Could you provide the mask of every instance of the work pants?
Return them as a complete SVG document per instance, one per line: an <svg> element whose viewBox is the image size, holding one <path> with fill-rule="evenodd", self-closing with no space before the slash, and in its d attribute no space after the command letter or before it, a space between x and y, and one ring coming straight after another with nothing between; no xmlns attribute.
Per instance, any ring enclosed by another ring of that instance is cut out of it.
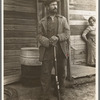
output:
<svg viewBox="0 0 100 100"><path fill-rule="evenodd" d="M49 98L50 91L51 85L51 71L54 66L54 60L46 60L48 61L44 61L42 62L41 73L41 81L42 95L44 98ZM62 91L64 91L64 87L65 73L65 59L66 59L64 55L60 55L58 56L57 57L57 67L58 71L57 69L58 73L58 78L61 92Z"/></svg>

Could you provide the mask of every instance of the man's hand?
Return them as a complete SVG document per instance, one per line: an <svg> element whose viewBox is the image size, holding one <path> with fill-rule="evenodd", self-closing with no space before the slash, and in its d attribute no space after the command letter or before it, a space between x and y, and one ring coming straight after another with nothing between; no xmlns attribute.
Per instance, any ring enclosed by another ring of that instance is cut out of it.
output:
<svg viewBox="0 0 100 100"><path fill-rule="evenodd" d="M49 40L51 45L55 46L58 41L58 37L56 36L52 36Z"/></svg>
<svg viewBox="0 0 100 100"><path fill-rule="evenodd" d="M39 39L40 44L43 46L48 48L50 43L48 38L43 36L40 36Z"/></svg>

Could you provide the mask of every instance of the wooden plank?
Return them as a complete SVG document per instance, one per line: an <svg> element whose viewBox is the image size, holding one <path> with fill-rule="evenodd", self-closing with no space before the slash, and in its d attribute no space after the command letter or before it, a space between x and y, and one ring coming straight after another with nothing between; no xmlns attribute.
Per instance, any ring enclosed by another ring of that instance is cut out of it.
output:
<svg viewBox="0 0 100 100"><path fill-rule="evenodd" d="M15 74L17 75L5 76L4 77L4 83L2 84L6 85L20 80L21 76L20 74Z"/></svg>
<svg viewBox="0 0 100 100"><path fill-rule="evenodd" d="M12 11L23 12L32 13L36 13L36 5L32 7L27 7L21 6L11 5L7 5L7 3L4 7L4 11ZM32 5L32 4L31 3L31 5Z"/></svg>
<svg viewBox="0 0 100 100"><path fill-rule="evenodd" d="M88 21L86 20L70 20L70 23L68 24L73 25L88 25Z"/></svg>
<svg viewBox="0 0 100 100"><path fill-rule="evenodd" d="M86 1L80 0L70 0L69 4L74 6L73 9L86 10L91 10L92 11L96 9L96 0L90 0L92 1L88 0L84 0Z"/></svg>
<svg viewBox="0 0 100 100"><path fill-rule="evenodd" d="M5 56L4 59L4 63L13 62L20 62L20 56Z"/></svg>
<svg viewBox="0 0 100 100"><path fill-rule="evenodd" d="M81 15L77 15L73 14L75 15L70 14L69 17L70 15L70 20L86 20L85 16L86 18L86 16Z"/></svg>
<svg viewBox="0 0 100 100"><path fill-rule="evenodd" d="M73 64L85 64L86 62L86 60L84 62L84 59L86 59L86 50L86 45L84 41L82 40L81 35L73 35L70 37L71 39L72 53L73 59L72 57L73 61Z"/></svg>
<svg viewBox="0 0 100 100"><path fill-rule="evenodd" d="M83 5L81 2L81 4L77 4L71 5L68 7L72 10L83 10L92 11L96 10L96 6L94 5L90 5L90 2L87 6L87 4Z"/></svg>
<svg viewBox="0 0 100 100"><path fill-rule="evenodd" d="M23 47L37 47L37 44L30 43L28 44L5 44L4 47L5 50L19 50Z"/></svg>
<svg viewBox="0 0 100 100"><path fill-rule="evenodd" d="M15 73L16 74L17 72L17 74L21 72L21 67L20 69L16 68L10 68L12 69L8 68L10 69L5 69L4 72L5 75L3 76L7 76L7 73L9 77L9 75L13 75Z"/></svg>
<svg viewBox="0 0 100 100"><path fill-rule="evenodd" d="M71 0L70 3L77 4L90 5L95 5L96 3L96 1L94 0L90 0L92 1L88 0L84 0L86 1L80 0Z"/></svg>
<svg viewBox="0 0 100 100"><path fill-rule="evenodd" d="M21 6L31 7L29 6L34 7L35 7L36 3L35 4L34 0L28 0L30 1L26 0L4 0L4 4L6 5L7 4L14 5L18 6L16 5Z"/></svg>
<svg viewBox="0 0 100 100"><path fill-rule="evenodd" d="M4 69L4 73L9 73L10 71L11 75L13 73L17 73L21 72L21 67L16 68L18 67L15 68L15 67L11 68L6 68Z"/></svg>
<svg viewBox="0 0 100 100"><path fill-rule="evenodd" d="M9 66L7 65L8 66L4 66L5 71L6 70L15 69L21 69L21 66L16 65L15 67L15 65L7 67ZM7 62L10 63L12 62ZM14 63L15 63L15 62L14 61Z"/></svg>
<svg viewBox="0 0 100 100"><path fill-rule="evenodd" d="M74 55L74 58L75 60L80 59L86 59L86 54L81 54L79 55Z"/></svg>
<svg viewBox="0 0 100 100"><path fill-rule="evenodd" d="M4 69L10 68L14 68L12 69L16 68L20 69L21 67L21 66L20 62L16 61L18 62L12 62L4 63Z"/></svg>
<svg viewBox="0 0 100 100"><path fill-rule="evenodd" d="M81 35L86 28L88 26L80 25L71 25L70 27L71 31L70 29L71 33L71 35Z"/></svg>
<svg viewBox="0 0 100 100"><path fill-rule="evenodd" d="M74 64L77 65L82 65L86 64L86 59L77 59L79 60L74 60Z"/></svg>
<svg viewBox="0 0 100 100"><path fill-rule="evenodd" d="M4 76L9 76L17 74L20 74L21 73L21 69L7 69L9 70L4 70Z"/></svg>
<svg viewBox="0 0 100 100"><path fill-rule="evenodd" d="M82 49L78 50L75 50L73 51L75 55L86 54L86 49Z"/></svg>
<svg viewBox="0 0 100 100"><path fill-rule="evenodd" d="M28 38L5 38L4 41L5 44L24 44L27 43L25 44L33 43L37 43L37 42L36 38L30 38L32 37Z"/></svg>
<svg viewBox="0 0 100 100"><path fill-rule="evenodd" d="M36 26L28 25L6 25L8 24L4 25L4 30L12 30L16 31L17 30L30 31L36 31Z"/></svg>
<svg viewBox="0 0 100 100"><path fill-rule="evenodd" d="M4 24L9 24L13 25L11 24L22 25L32 25L32 26L37 24L36 20L34 19L23 19L11 18L4 18Z"/></svg>
<svg viewBox="0 0 100 100"><path fill-rule="evenodd" d="M4 55L7 56L19 56L21 51L19 50L4 50Z"/></svg>
<svg viewBox="0 0 100 100"><path fill-rule="evenodd" d="M10 11L4 11L4 14L5 18L13 18L26 19L36 19L37 17L36 18L36 13L30 13L22 12Z"/></svg>
<svg viewBox="0 0 100 100"><path fill-rule="evenodd" d="M6 5L7 4L13 5L15 2L15 0L11 0L7 1L9 0L4 0L4 4Z"/></svg>
<svg viewBox="0 0 100 100"><path fill-rule="evenodd" d="M85 44L77 45L79 44L72 45L71 43L71 48L72 46L73 50L77 50L84 49L86 48L86 45Z"/></svg>
<svg viewBox="0 0 100 100"><path fill-rule="evenodd" d="M75 50L72 50L72 53L73 59L86 59L86 49L77 50L73 49Z"/></svg>
<svg viewBox="0 0 100 100"><path fill-rule="evenodd" d="M72 35L70 36L71 40L77 39L81 40L81 38L82 40L81 35Z"/></svg>
<svg viewBox="0 0 100 100"><path fill-rule="evenodd" d="M78 15L82 15L85 16L83 15L87 16L85 15L91 16L95 16L96 15L96 11L92 11L80 10L70 10L70 12L69 13L73 15L73 14Z"/></svg>
<svg viewBox="0 0 100 100"><path fill-rule="evenodd" d="M92 16L90 15L76 15L78 14L74 15L70 14L70 20L88 20L89 18L90 17ZM96 17L95 15L94 17Z"/></svg>
<svg viewBox="0 0 100 100"><path fill-rule="evenodd" d="M71 43L74 42L75 44L75 41L77 45L77 41L82 42L85 44L84 40L82 39L81 35L72 35L71 38Z"/></svg>
<svg viewBox="0 0 100 100"><path fill-rule="evenodd" d="M4 67L5 72L9 72L11 70L16 70L14 71L19 70L17 71L21 70L21 66L16 66L12 65L14 66L11 66L7 67L9 66ZM10 63L10 62L9 61L9 63Z"/></svg>
<svg viewBox="0 0 100 100"><path fill-rule="evenodd" d="M33 32L20 30L15 30L17 31L13 30L4 30L4 37L18 37L19 38L24 37L22 38L26 37L29 38L27 37L31 37L35 38L37 34L35 29Z"/></svg>
<svg viewBox="0 0 100 100"><path fill-rule="evenodd" d="M85 45L86 43L82 40L74 39L76 40L71 41L71 45L77 45L75 44L80 45L82 45L80 44Z"/></svg>
<svg viewBox="0 0 100 100"><path fill-rule="evenodd" d="M86 44L82 38L82 36L80 35L74 35L70 37L71 41L72 46L73 45L78 44L80 45L81 44Z"/></svg>

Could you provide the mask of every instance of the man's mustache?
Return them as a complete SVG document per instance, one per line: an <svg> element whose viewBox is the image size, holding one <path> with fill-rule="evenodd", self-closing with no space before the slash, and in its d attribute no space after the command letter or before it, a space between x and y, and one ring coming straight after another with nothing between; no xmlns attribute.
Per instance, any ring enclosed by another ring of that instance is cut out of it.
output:
<svg viewBox="0 0 100 100"><path fill-rule="evenodd" d="M57 10L57 8L55 8L52 10Z"/></svg>

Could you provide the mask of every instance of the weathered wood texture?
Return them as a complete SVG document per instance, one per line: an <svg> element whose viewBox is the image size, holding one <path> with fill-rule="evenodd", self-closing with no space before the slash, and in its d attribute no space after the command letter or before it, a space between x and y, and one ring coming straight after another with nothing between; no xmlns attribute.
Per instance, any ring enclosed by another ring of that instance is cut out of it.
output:
<svg viewBox="0 0 100 100"><path fill-rule="evenodd" d="M69 0L70 2L70 9L79 10L83 10L92 11L96 10L96 0Z"/></svg>
<svg viewBox="0 0 100 100"><path fill-rule="evenodd" d="M20 63L20 49L23 47L37 47L37 42L36 38L37 30L37 18L39 19L41 15L42 11L42 7L39 8L39 14L37 12L37 0L4 0L4 76L5 74L4 80L4 84L7 84L15 81L19 79L20 75L21 64ZM83 31L86 27L88 25L87 20L91 15L95 16L96 5L95 0L85 0L87 1L79 0L69 0L71 1L69 7L70 7L69 14L71 33L71 53L72 63L75 64L84 64L86 61L86 46L84 41L82 40L81 35ZM61 9L62 8L59 12L61 13L62 9L64 9L62 4L60 4ZM43 5L41 4L40 4L41 6ZM38 14L39 16L37 17Z"/></svg>
<svg viewBox="0 0 100 100"><path fill-rule="evenodd" d="M69 4L69 20L71 32L71 46L72 52L71 50L72 55L71 53L72 57L71 56L72 60L72 63L75 64L86 64L86 45L84 41L82 40L81 36L84 30L87 26L88 25L88 21L87 21L90 16L95 16L96 18L96 1L94 0L84 0L86 1L82 0L68 0L70 1Z"/></svg>
<svg viewBox="0 0 100 100"><path fill-rule="evenodd" d="M5 78L3 78L8 80L5 80L6 85L8 81L8 84L10 80L13 82L13 80L19 79L21 66L20 61L20 49L23 47L37 47L37 42L36 38L37 30L37 0L8 0L4 0L4 74ZM5 77L11 78L9 79L11 80L8 79Z"/></svg>
<svg viewBox="0 0 100 100"><path fill-rule="evenodd" d="M71 35L81 35L83 31L87 26L88 24L87 19L91 16L96 16L96 1L94 0L84 0L86 1L80 0L70 0L69 5L70 3L69 8L70 6L69 11L70 17L69 15L70 23L71 31Z"/></svg>
<svg viewBox="0 0 100 100"><path fill-rule="evenodd" d="M71 37L71 54L72 64L75 64L73 65L78 64L86 64L86 45L84 41L83 41L81 36L79 35L74 35L72 36Z"/></svg>

